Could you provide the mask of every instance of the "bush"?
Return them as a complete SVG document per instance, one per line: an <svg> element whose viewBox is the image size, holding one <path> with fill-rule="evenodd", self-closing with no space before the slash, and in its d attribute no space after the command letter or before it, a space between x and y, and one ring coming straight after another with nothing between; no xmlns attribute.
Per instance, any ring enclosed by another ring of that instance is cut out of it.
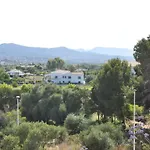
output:
<svg viewBox="0 0 150 150"><path fill-rule="evenodd" d="M32 130L30 130L28 135L24 143L24 149L29 150L37 150L40 148L38 147L43 147L50 142L52 142L54 138L55 140L55 142L58 143L63 142L61 141L65 140L67 133L66 135L66 131L65 128L61 127L51 126L53 125L48 125L42 122L40 123L37 122L35 123L30 124L32 123L29 124L33 125Z"/></svg>
<svg viewBox="0 0 150 150"><path fill-rule="evenodd" d="M113 148L115 146L114 143L113 138L112 140L109 136L109 133L104 133L100 131L93 130L92 129L90 134L85 137L84 138L84 142L86 146L87 147L91 150L109 150Z"/></svg>
<svg viewBox="0 0 150 150"><path fill-rule="evenodd" d="M5 143L9 143L9 145L7 149L10 150L20 150L19 148L21 147L22 149L29 150L39 150L40 147L44 147L47 143L52 142L54 138L57 144L58 143L59 143L66 139L67 133L65 128L57 126L49 125L43 122L28 122L22 121L23 119L21 116L20 119L21 123L18 127L16 124L16 116L14 119L12 113L8 113L6 117L8 122L6 127L5 128L0 131L2 131L0 137L2 139L4 139L0 142L0 146L3 147L4 147Z"/></svg>
<svg viewBox="0 0 150 150"><path fill-rule="evenodd" d="M80 131L86 130L89 126L91 123L91 121L82 116L77 116L73 114L69 114L65 120L65 123L64 124L69 134L75 134L80 133Z"/></svg>
<svg viewBox="0 0 150 150"><path fill-rule="evenodd" d="M133 113L134 105L132 104L127 103L124 107L124 112L125 116L126 116L131 119L132 119L133 115ZM135 105L136 112L138 116L142 115L144 111L144 107L142 106Z"/></svg>
<svg viewBox="0 0 150 150"><path fill-rule="evenodd" d="M11 135L7 135L9 136L5 136L3 140L2 140L0 144L0 148L6 150L21 150L21 147L19 145L19 138Z"/></svg>
<svg viewBox="0 0 150 150"><path fill-rule="evenodd" d="M89 75L88 75L85 80L86 84L87 83L91 82L94 78L93 76Z"/></svg>
<svg viewBox="0 0 150 150"><path fill-rule="evenodd" d="M4 127L6 124L6 118L4 113L0 110L0 129Z"/></svg>
<svg viewBox="0 0 150 150"><path fill-rule="evenodd" d="M111 123L105 123L107 124L103 124L90 127L87 131L83 131L81 134L81 138L82 144L86 146L88 149L93 150L109 150L113 148L117 145L122 144L124 140L123 133L120 127L117 127Z"/></svg>
<svg viewBox="0 0 150 150"><path fill-rule="evenodd" d="M18 83L15 81L13 81L12 84L13 87L18 87Z"/></svg>
<svg viewBox="0 0 150 150"><path fill-rule="evenodd" d="M23 93L30 92L31 92L31 91L33 87L33 85L31 84L23 84L21 88L21 90Z"/></svg>

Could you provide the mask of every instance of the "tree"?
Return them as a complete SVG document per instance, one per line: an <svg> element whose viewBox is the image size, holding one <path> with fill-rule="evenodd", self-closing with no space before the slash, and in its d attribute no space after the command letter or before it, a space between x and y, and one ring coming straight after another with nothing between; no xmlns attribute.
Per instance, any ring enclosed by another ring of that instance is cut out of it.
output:
<svg viewBox="0 0 150 150"><path fill-rule="evenodd" d="M98 113L98 119L101 112L104 116L105 119L108 116L112 116L112 114L113 114L123 119L123 113L122 109L125 103L123 87L129 85L131 77L131 68L126 61L122 61L118 59L111 59L113 60L109 60L107 64L104 64L103 68L100 71L95 82L95 84L92 90L92 99L94 103L95 109L95 111Z"/></svg>
<svg viewBox="0 0 150 150"><path fill-rule="evenodd" d="M58 57L57 58L51 59L49 59L46 66L47 66L47 69L52 70L58 69L62 69L65 63L63 60Z"/></svg>
<svg viewBox="0 0 150 150"><path fill-rule="evenodd" d="M85 88L80 87L73 85L71 85L63 87L53 84L47 84L45 85L37 85L34 87L32 89L29 93L23 93L22 96L22 106L21 111L22 109L22 115L26 117L30 121L43 121L49 123L58 124L63 124L66 117L69 113L74 113L78 115L81 112L88 112L84 109L89 108L87 104L85 108L84 106L90 98L90 90Z"/></svg>
<svg viewBox="0 0 150 150"><path fill-rule="evenodd" d="M10 80L9 75L5 72L3 68L0 67L0 82L3 83L8 83Z"/></svg>
<svg viewBox="0 0 150 150"><path fill-rule="evenodd" d="M149 77L150 71L150 36L146 37L148 38L143 38L139 41L137 43L134 47L134 57L136 60L136 61L140 63L141 71L143 76L144 82L145 86L144 84L143 97L143 101L146 109L149 109L150 107L150 93L149 95L150 87L150 75Z"/></svg>
<svg viewBox="0 0 150 150"><path fill-rule="evenodd" d="M139 64L135 66L134 65L134 69L136 76L142 76L143 74L142 73L142 69L140 64Z"/></svg>
<svg viewBox="0 0 150 150"><path fill-rule="evenodd" d="M21 94L21 90L16 88L14 88L10 85L4 84L0 84L0 109L6 111L14 109L16 106L16 98L17 94L19 97Z"/></svg>
<svg viewBox="0 0 150 150"><path fill-rule="evenodd" d="M30 93L24 93L22 96L22 114L27 117L28 120L33 121L43 121L48 123L51 119L52 120L58 124L62 124L66 116L65 113L65 106L63 101L61 89L57 86L53 84L47 84L49 85L41 86L39 85L34 87L31 91Z"/></svg>
<svg viewBox="0 0 150 150"><path fill-rule="evenodd" d="M38 102L42 97L42 92L40 92L44 89L40 86L39 85L35 86L32 90L31 93L26 93L22 94L22 115L26 117L29 121L33 121L33 116L32 111L33 113L33 108L36 107L36 106Z"/></svg>
<svg viewBox="0 0 150 150"><path fill-rule="evenodd" d="M68 114L73 113L78 115L78 114L82 112L84 113L87 111L84 109L89 109L89 107L84 107L88 100L90 99L90 90L85 88L83 88L76 86L69 85L68 87L63 90L63 100L66 106L67 115ZM86 105L86 106L90 106L88 105Z"/></svg>
<svg viewBox="0 0 150 150"><path fill-rule="evenodd" d="M62 69L65 63L64 60L63 60L58 57L54 59L56 62L56 68L58 69Z"/></svg>
<svg viewBox="0 0 150 150"><path fill-rule="evenodd" d="M68 65L67 67L69 71L74 72L76 69L75 65Z"/></svg>
<svg viewBox="0 0 150 150"><path fill-rule="evenodd" d="M144 76L144 80L145 80L149 79L150 67L150 36L148 36L147 39L144 38L139 41L138 42L134 47L134 57L136 60L136 61L140 63L142 71Z"/></svg>

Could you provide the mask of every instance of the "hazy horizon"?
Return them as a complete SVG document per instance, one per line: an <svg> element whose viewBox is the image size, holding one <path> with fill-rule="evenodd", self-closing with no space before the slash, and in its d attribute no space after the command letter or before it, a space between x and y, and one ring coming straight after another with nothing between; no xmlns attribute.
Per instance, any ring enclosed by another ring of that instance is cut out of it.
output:
<svg viewBox="0 0 150 150"><path fill-rule="evenodd" d="M132 51L133 49L124 48L120 47L104 47L100 46L94 47L90 49L79 48L75 49L65 46L49 47L45 47L37 46L31 46L17 43L13 43L5 42L4 43L0 43L0 45L5 44L13 44L27 47L40 48L55 48L64 47L69 49L78 50L83 50L87 51L97 48L110 48L123 49L127 49Z"/></svg>

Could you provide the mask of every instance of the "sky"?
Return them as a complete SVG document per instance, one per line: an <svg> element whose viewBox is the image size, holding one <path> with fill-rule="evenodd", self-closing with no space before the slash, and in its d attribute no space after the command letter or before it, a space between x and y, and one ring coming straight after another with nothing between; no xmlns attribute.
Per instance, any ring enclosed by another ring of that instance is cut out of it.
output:
<svg viewBox="0 0 150 150"><path fill-rule="evenodd" d="M150 33L150 17L149 12L150 0L0 0L0 43L14 43L28 46L43 47L55 47L64 46L69 48L78 49L91 49L95 47L109 47L128 48L132 50L137 41L144 37L146 38Z"/></svg>

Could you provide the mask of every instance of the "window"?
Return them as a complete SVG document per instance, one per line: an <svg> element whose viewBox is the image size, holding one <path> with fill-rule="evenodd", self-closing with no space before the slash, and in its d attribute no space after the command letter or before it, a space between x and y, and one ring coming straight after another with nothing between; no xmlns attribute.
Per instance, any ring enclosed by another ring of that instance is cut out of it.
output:
<svg viewBox="0 0 150 150"><path fill-rule="evenodd" d="M59 78L57 77L59 76L55 76L55 79Z"/></svg>
<svg viewBox="0 0 150 150"><path fill-rule="evenodd" d="M63 77L64 79L64 76Z"/></svg>
<svg viewBox="0 0 150 150"><path fill-rule="evenodd" d="M81 76L78 76L78 79L81 79Z"/></svg>
<svg viewBox="0 0 150 150"><path fill-rule="evenodd" d="M82 82L79 81L78 83L80 84Z"/></svg>
<svg viewBox="0 0 150 150"><path fill-rule="evenodd" d="M68 79L71 79L71 76L68 76Z"/></svg>

